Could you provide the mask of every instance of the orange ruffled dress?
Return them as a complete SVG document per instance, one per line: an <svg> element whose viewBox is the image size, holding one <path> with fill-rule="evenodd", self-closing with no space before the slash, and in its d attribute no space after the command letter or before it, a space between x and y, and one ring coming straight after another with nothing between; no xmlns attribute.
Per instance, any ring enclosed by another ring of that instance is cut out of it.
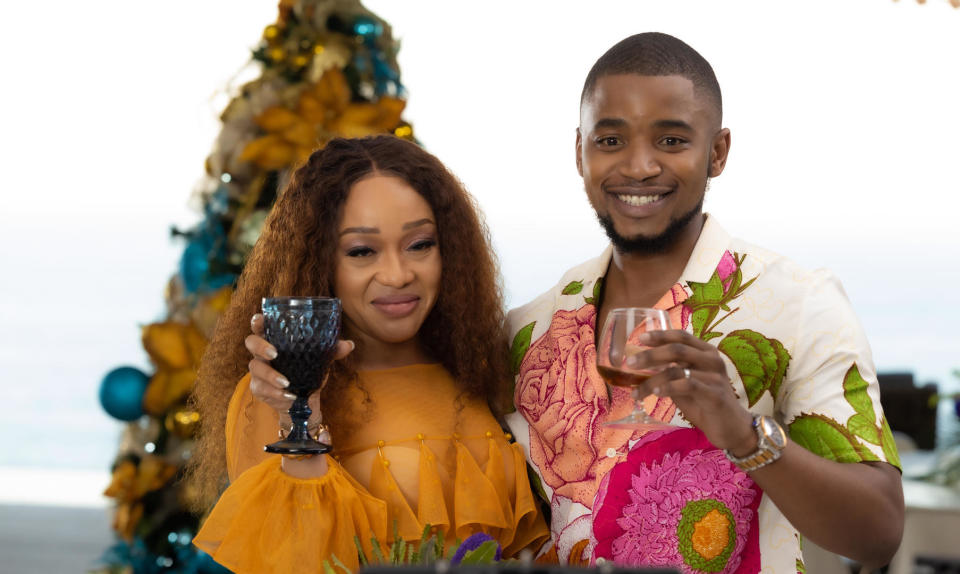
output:
<svg viewBox="0 0 960 574"><path fill-rule="evenodd" d="M349 389L349 399L358 412L372 407L371 421L357 424L344 444L335 444L327 475L316 479L297 479L281 471L280 456L263 453L263 445L277 440L278 417L274 410L253 398L245 377L238 385L229 407L226 432L228 470L231 482L193 541L220 563L238 573L287 572L323 572L323 562L334 555L354 571L360 568L354 538L358 535L370 557L372 536L383 545L392 543L394 523L404 541L419 541L426 523L443 529L448 542L482 531L498 540L506 557L528 547L535 550L550 536L530 488L522 446L509 442L484 402L461 398L454 380L442 365L429 364L358 373L360 385Z"/></svg>

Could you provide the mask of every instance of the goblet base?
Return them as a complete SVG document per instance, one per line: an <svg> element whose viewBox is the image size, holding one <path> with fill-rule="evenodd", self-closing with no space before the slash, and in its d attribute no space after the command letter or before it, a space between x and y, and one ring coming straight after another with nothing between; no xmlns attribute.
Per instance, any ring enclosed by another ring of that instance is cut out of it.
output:
<svg viewBox="0 0 960 574"><path fill-rule="evenodd" d="M312 439L301 440L293 439L285 439L263 446L266 452L279 454L308 455L324 454L332 450L332 446Z"/></svg>

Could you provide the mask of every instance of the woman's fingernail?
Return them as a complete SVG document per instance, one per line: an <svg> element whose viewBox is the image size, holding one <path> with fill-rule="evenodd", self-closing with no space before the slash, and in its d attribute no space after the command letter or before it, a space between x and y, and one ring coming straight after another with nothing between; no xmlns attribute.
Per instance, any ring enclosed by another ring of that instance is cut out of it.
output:
<svg viewBox="0 0 960 574"><path fill-rule="evenodd" d="M266 357L267 356L270 360L277 358L278 354L275 348L270 347L265 350Z"/></svg>
<svg viewBox="0 0 960 574"><path fill-rule="evenodd" d="M289 386L290 382L284 376L280 375L276 379L279 384L283 387L285 388Z"/></svg>
<svg viewBox="0 0 960 574"><path fill-rule="evenodd" d="M661 390L659 386L656 386L652 388L652 394L659 397Z"/></svg>
<svg viewBox="0 0 960 574"><path fill-rule="evenodd" d="M350 340L346 341L350 344L350 350L352 353L353 349L354 351L356 346L354 341Z"/></svg>
<svg viewBox="0 0 960 574"><path fill-rule="evenodd" d="M283 396L288 399L291 400L295 400L297 396L291 393L284 393Z"/></svg>

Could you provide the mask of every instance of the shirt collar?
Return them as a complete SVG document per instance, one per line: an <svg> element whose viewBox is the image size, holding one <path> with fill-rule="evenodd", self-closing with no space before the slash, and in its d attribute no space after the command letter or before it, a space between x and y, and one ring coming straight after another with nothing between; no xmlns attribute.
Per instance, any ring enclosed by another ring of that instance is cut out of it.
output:
<svg viewBox="0 0 960 574"><path fill-rule="evenodd" d="M720 225L713 216L707 214L699 237L696 243L685 268L680 277L679 282L686 284L691 282L700 283L708 282L720 263L725 253L728 249L731 237Z"/></svg>

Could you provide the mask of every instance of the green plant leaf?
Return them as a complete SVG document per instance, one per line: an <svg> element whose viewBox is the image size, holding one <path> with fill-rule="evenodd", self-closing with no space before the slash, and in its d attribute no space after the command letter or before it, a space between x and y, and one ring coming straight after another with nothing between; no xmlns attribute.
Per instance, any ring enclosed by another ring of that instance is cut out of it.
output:
<svg viewBox="0 0 960 574"><path fill-rule="evenodd" d="M369 564L369 562L361 543L358 535L354 535L354 541L358 551L358 554L361 566L365 566Z"/></svg>
<svg viewBox="0 0 960 574"><path fill-rule="evenodd" d="M757 332L750 330L738 330L730 333L719 343L718 349L730 358L739 374L747 393L749 406L753 406L761 397L763 393L769 391L773 397L776 397L789 364L790 356L783 345L777 339L769 339Z"/></svg>
<svg viewBox="0 0 960 574"><path fill-rule="evenodd" d="M701 340L706 341L722 336L722 333L714 331L712 331L712 332L704 334L701 336Z"/></svg>
<svg viewBox="0 0 960 574"><path fill-rule="evenodd" d="M429 565L435 563L437 556L437 548L436 550L437 540L435 536L431 536L425 543L420 546L419 553L419 558L413 562Z"/></svg>
<svg viewBox="0 0 960 574"><path fill-rule="evenodd" d="M323 566L324 574L336 574L335 570L333 568L328 560L323 560Z"/></svg>
<svg viewBox="0 0 960 574"><path fill-rule="evenodd" d="M817 414L802 414L789 425L790 436L793 441L814 453L837 462L849 462L878 461L878 457L865 447L840 423L828 417Z"/></svg>
<svg viewBox="0 0 960 574"><path fill-rule="evenodd" d="M510 354L512 370L515 375L519 373L519 369L523 359L531 343L532 333L536 322L534 321L521 328L516 334L512 343Z"/></svg>
<svg viewBox="0 0 960 574"><path fill-rule="evenodd" d="M379 542L376 537L371 537L372 553L374 558L378 564L382 564L386 562L386 560Z"/></svg>
<svg viewBox="0 0 960 574"><path fill-rule="evenodd" d="M343 570L345 574L352 574L352 570L343 563L335 554L331 554L331 558L333 562L334 566L335 566Z"/></svg>
<svg viewBox="0 0 960 574"><path fill-rule="evenodd" d="M884 415L881 419L881 425L882 449L887 462L901 469L901 462L891 429Z"/></svg>
<svg viewBox="0 0 960 574"><path fill-rule="evenodd" d="M488 540L473 550L466 552L463 557L460 564L463 565L490 564L494 562L498 545L496 541Z"/></svg>
<svg viewBox="0 0 960 574"><path fill-rule="evenodd" d="M583 286L583 281L582 280L578 281L573 281L568 284L564 287L562 291L562 295L573 295L581 293Z"/></svg>

